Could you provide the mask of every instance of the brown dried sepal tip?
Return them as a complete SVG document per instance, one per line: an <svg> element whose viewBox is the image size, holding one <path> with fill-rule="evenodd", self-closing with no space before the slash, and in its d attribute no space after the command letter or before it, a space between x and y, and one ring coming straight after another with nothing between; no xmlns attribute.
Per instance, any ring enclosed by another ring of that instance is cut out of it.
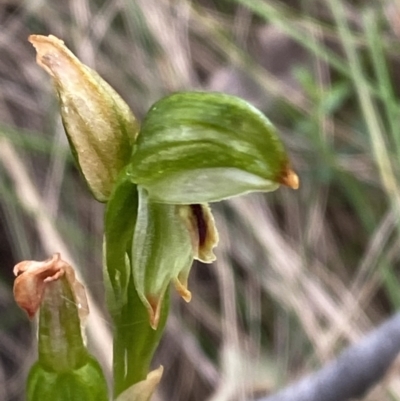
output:
<svg viewBox="0 0 400 401"><path fill-rule="evenodd" d="M280 177L279 182L280 183L293 189L298 189L300 184L299 178L297 174L289 167L286 167Z"/></svg>
<svg viewBox="0 0 400 401"><path fill-rule="evenodd" d="M37 35L30 35L28 39L31 44L33 45L37 52L36 60L38 65L42 67L49 75L55 78L55 71L63 64L65 65L66 60L73 65L80 68L81 64L70 50L65 45L63 41L52 35L47 36ZM61 56L63 60L60 59Z"/></svg>
<svg viewBox="0 0 400 401"><path fill-rule="evenodd" d="M82 284L76 280L74 271L71 266L61 259L58 252L50 258L44 261L24 261L19 263L14 267L13 272L16 277L13 289L15 300L21 309L25 310L31 320L34 317L42 302L46 286L50 283L65 277L74 293L75 300L83 317L88 314L88 307L84 288Z"/></svg>
<svg viewBox="0 0 400 401"><path fill-rule="evenodd" d="M161 315L161 311L164 299L164 294L160 295L156 295L148 294L146 297L147 303L147 307L149 314L149 318L150 326L155 330L157 329ZM173 279L176 288L179 294L186 302L190 302L191 298L191 292L185 287L187 286L182 285L178 279Z"/></svg>
<svg viewBox="0 0 400 401"><path fill-rule="evenodd" d="M162 304L163 300L163 296L151 295L147 295L146 298L148 303L148 307L150 326L155 330L157 329L159 322L161 311Z"/></svg>
<svg viewBox="0 0 400 401"><path fill-rule="evenodd" d="M181 277L175 278L173 281L175 288L179 295L183 298L185 302L189 303L192 299L192 295L190 291L188 290L187 285L187 276L186 274L183 278Z"/></svg>

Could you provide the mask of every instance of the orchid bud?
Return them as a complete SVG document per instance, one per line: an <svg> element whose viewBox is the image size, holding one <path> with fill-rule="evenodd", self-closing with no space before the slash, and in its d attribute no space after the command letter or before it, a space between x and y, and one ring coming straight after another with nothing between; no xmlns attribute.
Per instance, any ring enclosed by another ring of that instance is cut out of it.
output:
<svg viewBox="0 0 400 401"><path fill-rule="evenodd" d="M131 160L130 171L132 181L146 189L152 201L175 204L194 204L217 201L253 191L271 191L277 189L281 183L295 189L299 186L298 177L291 168L285 149L272 124L261 112L243 100L233 96L219 93L188 92L174 94L164 98L154 104L147 114L140 131Z"/></svg>
<svg viewBox="0 0 400 401"><path fill-rule="evenodd" d="M30 371L27 387L27 401L52 400L62 401L85 400L107 400L107 385L99 364L88 352L84 344L82 332L82 321L88 312L86 297L84 287L76 279L72 267L60 259L60 255L56 253L53 257L43 262L29 261L22 262L15 266L14 272L17 276L14 285L14 294L16 302L25 310L31 318L40 310L38 329L38 346L39 358Z"/></svg>
<svg viewBox="0 0 400 401"><path fill-rule="evenodd" d="M132 149L138 130L138 124L128 106L116 92L94 71L80 62L62 41L53 36L30 35L29 40L37 50L37 63L51 75L59 100L63 124L76 161L90 189L97 200L105 202L108 198L117 176L130 159Z"/></svg>

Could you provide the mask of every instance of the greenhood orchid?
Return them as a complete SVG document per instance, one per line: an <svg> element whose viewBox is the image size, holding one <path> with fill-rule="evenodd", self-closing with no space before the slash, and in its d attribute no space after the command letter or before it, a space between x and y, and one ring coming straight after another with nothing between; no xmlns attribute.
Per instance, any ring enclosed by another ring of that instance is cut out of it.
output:
<svg viewBox="0 0 400 401"><path fill-rule="evenodd" d="M135 344L114 348L121 359L113 367L125 378L131 374L134 380L146 380L145 372L165 324L168 308L163 304L171 282L186 301L190 301L191 294L188 288L188 276L194 259L210 264L215 259L213 248L218 244L218 237L209 203L256 191L266 192L275 190L282 184L295 189L299 187L299 179L291 167L286 151L273 125L260 111L242 99L221 93L191 92L175 93L160 100L151 107L140 127L128 106L114 90L92 70L80 62L67 48L62 41L52 36L33 35L29 38L37 51L37 61L52 77L59 101L63 124L77 163L90 189L98 201L106 202L104 248L105 279L108 305L116 327L116 342L129 338L128 330L131 318L141 340L135 343L140 350L131 352ZM143 357L147 366L136 368L137 373L125 369L123 358L129 353ZM129 307L134 307L137 314L146 313L149 319L139 324L129 312ZM128 386L122 385L117 394Z"/></svg>

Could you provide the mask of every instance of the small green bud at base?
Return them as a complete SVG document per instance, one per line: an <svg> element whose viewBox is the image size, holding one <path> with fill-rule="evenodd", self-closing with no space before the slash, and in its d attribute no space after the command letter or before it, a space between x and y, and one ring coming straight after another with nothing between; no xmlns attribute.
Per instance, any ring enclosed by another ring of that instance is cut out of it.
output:
<svg viewBox="0 0 400 401"><path fill-rule="evenodd" d="M14 268L14 272L17 277L14 283L14 294L16 302L32 317L40 309L38 329L38 360L31 369L27 385L28 401L50 400L61 401L84 400L107 400L107 387L105 379L99 364L87 351L82 334L82 319L88 314L88 307L84 287L75 277L75 273L71 266L61 259L60 254L55 254L50 258L44 261L24 261L17 264Z"/></svg>

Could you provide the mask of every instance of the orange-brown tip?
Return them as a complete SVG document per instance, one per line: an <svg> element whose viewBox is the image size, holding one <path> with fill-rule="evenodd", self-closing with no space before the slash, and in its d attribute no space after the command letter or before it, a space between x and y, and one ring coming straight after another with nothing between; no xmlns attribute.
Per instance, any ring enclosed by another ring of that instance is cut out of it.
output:
<svg viewBox="0 0 400 401"><path fill-rule="evenodd" d="M192 295L190 291L187 288L179 279L175 279L174 282L175 288L178 293L186 302L190 302L192 297Z"/></svg>
<svg viewBox="0 0 400 401"><path fill-rule="evenodd" d="M162 302L162 297L154 296L150 295L146 297L148 302L149 308L148 306L149 318L150 326L155 330L157 329L160 317L161 306Z"/></svg>
<svg viewBox="0 0 400 401"><path fill-rule="evenodd" d="M300 184L299 178L297 174L290 168L287 168L284 173L280 179L280 183L293 189L298 189Z"/></svg>

